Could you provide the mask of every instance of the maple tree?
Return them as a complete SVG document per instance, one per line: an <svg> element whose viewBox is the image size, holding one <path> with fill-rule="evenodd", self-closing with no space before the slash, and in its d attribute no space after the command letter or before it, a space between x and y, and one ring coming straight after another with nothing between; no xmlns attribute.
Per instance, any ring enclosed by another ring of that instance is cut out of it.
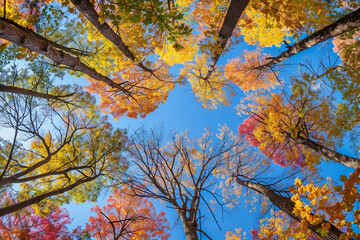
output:
<svg viewBox="0 0 360 240"><path fill-rule="evenodd" d="M263 217L260 221L260 229L251 231L252 239L270 239L274 238L283 239L319 239L340 239L340 236L344 236L349 232L343 231L344 227L340 223L342 219L341 217L335 220L331 210L327 212L330 215L324 215L322 211L325 208L335 202L341 203L339 196L329 187L326 184L321 187L311 184L298 190L306 200L300 200L299 195L295 194L297 188L291 187L288 189L284 188L284 182L295 175L299 175L294 170L280 174L278 177L267 177L268 174L272 175L269 168L264 165L258 165L242 170L241 161L232 163L239 167L227 167L227 177L230 185L238 184L251 192L244 193L244 189L240 192L247 195L251 193L258 196L254 198L261 203L261 211L263 214L269 212L273 205L280 211L271 210L271 217ZM239 239L242 230L238 229L236 233L232 232L227 232L227 239ZM317 174L306 171L304 175L300 174L304 179L312 180ZM256 158L260 156L247 154L238 158ZM296 177L295 186L297 187L301 186L302 181ZM306 205L311 201L312 207ZM313 177L306 174L315 174ZM330 207L328 209L334 209Z"/></svg>
<svg viewBox="0 0 360 240"><path fill-rule="evenodd" d="M101 95L106 99L115 92L118 97L114 103L121 107L122 111L115 116L121 115L128 111L126 107L130 109L129 114L134 117L138 115L136 111L147 113L155 109L158 103L163 102L166 98L169 90L173 89L173 83L170 81L165 81L168 74L165 66L158 69L156 74L141 63L134 63L134 61L139 62L139 56L135 59L134 55L130 56L131 53L124 53L131 58L130 62L122 57L118 58L118 51L114 50L112 46L105 48L103 52L105 57L114 56L115 58L112 62L118 63L115 70L112 77L106 76L105 72L109 72L110 66L105 60L103 68L95 68L101 58L100 54L94 63L93 57L89 55L87 49L79 50L67 47L55 42L50 38L45 38L34 31L30 29L26 29L21 25L12 20L8 14L9 19L1 20L2 37L9 41L14 43L31 51L42 54L51 60L55 62L57 66L62 65L76 72L81 72L89 76L89 80L100 81L103 85L92 84L91 89L102 94ZM49 11L56 15L62 12L61 7L50 5L43 8L39 6L39 10L43 15L45 10ZM88 24L89 39L94 38L94 41L104 41L91 33L97 34L90 29L94 26ZM97 14L90 2L85 1L83 5ZM107 31L121 39L119 35L115 34L108 25ZM144 74L136 68L138 64L141 68L147 70ZM71 19L67 24L77 24L77 20ZM43 23L46 29L41 30L47 32L49 28L54 26L46 26L47 23ZM123 25L127 25L130 22L134 22L134 19L128 19L129 22L124 22ZM77 30L84 31L78 25L72 30ZM13 2L8 2L7 7L14 7ZM158 60L154 68L158 68L160 63ZM49 15L45 15L45 18L51 22ZM108 55L108 51L114 51L115 55L113 54ZM127 48L123 43L121 51ZM142 46L147 45L146 41L142 41ZM135 94L132 94L132 89L136 89ZM73 8L69 6L72 12L74 12ZM23 44L23 38L25 38L25 44ZM67 3L63 3L66 8ZM73 34L69 34L71 39ZM41 23L42 18L38 19ZM119 11L125 10L120 8ZM64 39L65 42L70 40ZM133 99L134 103L130 104ZM136 43L141 43L141 40ZM95 43L95 48L98 47ZM123 94L125 96L119 97ZM97 50L95 49L95 55Z"/></svg>
<svg viewBox="0 0 360 240"><path fill-rule="evenodd" d="M98 206L92 207L92 212L94 212L98 215L89 217L89 222L86 226L85 232L88 232L97 239L148 239L169 239L170 235L168 233L170 229L164 212L157 213L151 201L142 198L131 196L132 191L125 186L125 187L114 190L107 200L107 204L101 208Z"/></svg>
<svg viewBox="0 0 360 240"><path fill-rule="evenodd" d="M97 239L150 239L154 238L159 239L169 239L169 227L164 211L157 214L152 202L145 199L130 196L127 187L114 190L112 195L110 195L106 205L101 208L97 205L90 210L96 213L96 216L91 216L84 229L78 227L71 231L68 230L72 221L67 210L55 205L50 201L42 207L35 205L24 208L19 211L3 216L0 221L0 235L4 240L25 239L54 240L89 239L91 236ZM17 200L13 198L9 192L2 195L1 201L2 205L16 204Z"/></svg>
<svg viewBox="0 0 360 240"><path fill-rule="evenodd" d="M333 42L339 47L335 47L336 52L343 56L351 55L354 60L353 64L353 68L356 68L357 58L358 54L350 49L356 48L356 34L353 33L358 30L360 23L359 16L360 8L354 11L335 22L329 22L331 24L316 32L308 36L304 39L290 46L286 41L285 42L288 49L275 57L263 54L261 49L257 49L253 51L247 51L245 50L241 57L239 57L229 60L225 67L226 75L227 78L235 83L244 91L263 89L263 88L268 89L277 85L279 85L280 79L277 78L278 71L273 69L275 65L282 62L300 52L310 48L322 42L332 38L337 37ZM339 39L343 38L347 38L343 36L348 36L348 41L352 42L354 48L348 47L345 49L346 44L341 47ZM268 46L262 38L262 41L257 42L257 45L261 47ZM277 37L274 36L268 39L270 41L269 45L276 45L276 42L272 43L271 41L276 41ZM282 34L278 33L276 35L280 37L280 43L283 38ZM249 25L255 20L247 20ZM266 24L265 19L260 24ZM358 6L351 4L354 9ZM267 28L270 26L267 25L261 28ZM285 17L281 16L281 17L284 21ZM253 35L248 35L248 37L253 37ZM252 40L248 40L249 44Z"/></svg>
<svg viewBox="0 0 360 240"><path fill-rule="evenodd" d="M259 97L258 102L254 104L257 111L251 111L251 114L249 118L245 119L243 123L239 125L238 132L239 130L239 136L245 135L245 139L249 141L250 145L256 147L272 160L276 163L283 167L286 167L291 165L303 167L305 164L306 149L298 145L293 143L290 133L295 130L291 129L297 126L297 118L291 116L297 114L292 107L295 105L286 105L289 107L282 105L282 99L280 95L275 95L271 99Z"/></svg>
<svg viewBox="0 0 360 240"><path fill-rule="evenodd" d="M286 167L290 165L297 165L301 167L307 164L319 164L319 154L322 155L328 159L342 164L355 169L359 167L360 159L343 154L333 150L320 143L310 139L309 135L305 135L303 131L297 131L298 135L294 135L291 128L280 120L285 119L286 115L282 118L281 112L277 122L273 122L279 128L269 129L273 126L266 124L271 121L275 114L271 115L270 112L270 117L266 116L259 121L256 117L250 117L243 122L239 127L239 134L241 135L246 134L245 138L250 141L250 145L257 147L272 160L281 166ZM296 118L292 118L288 118L292 123L296 123ZM315 155L309 152L310 149L314 151Z"/></svg>
<svg viewBox="0 0 360 240"><path fill-rule="evenodd" d="M359 197L357 190L359 182L359 167L349 177L341 176L342 185L336 185L330 178L324 185L319 178L307 178L311 182L305 185L299 178L295 178L295 185L287 189L280 182L297 174L293 169L286 175L280 173L281 177L266 177L264 174L269 171L268 164L264 158L261 164L244 171L239 167L227 167L229 184L238 184L253 191L254 193L267 198L270 203L280 210L278 211L271 210L271 217L263 217L260 221L260 229L251 231L252 239L359 239L357 231L358 223L358 213L357 204ZM261 118L260 114L247 119L243 124L239 130L246 132L248 127L251 133L255 126L262 123L255 118ZM226 236L229 239L241 239L242 230L237 228L236 232L228 232ZM251 146L259 146L260 142L252 134L245 137ZM254 198L262 202L262 213L267 212L269 208L268 203L258 196ZM307 168L297 170L306 174L312 173ZM277 163L282 162L273 158L273 162ZM282 158L293 160L291 156ZM269 102L271 106L276 106ZM251 155L246 155L246 157L251 157ZM274 183L271 183L271 178Z"/></svg>

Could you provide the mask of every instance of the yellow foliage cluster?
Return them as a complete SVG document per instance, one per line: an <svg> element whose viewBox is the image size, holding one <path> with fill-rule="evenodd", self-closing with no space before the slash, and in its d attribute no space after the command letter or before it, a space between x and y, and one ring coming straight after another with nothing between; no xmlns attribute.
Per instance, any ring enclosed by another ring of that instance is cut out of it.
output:
<svg viewBox="0 0 360 240"><path fill-rule="evenodd" d="M86 63L104 75L111 76L113 81L122 85L125 89L129 89L129 93L119 93L117 89L113 89L106 84L92 79L88 79L91 85L85 88L91 92L100 94L102 108L106 113L106 108L117 119L124 115L134 118L139 116L142 117L156 109L158 105L165 102L170 91L174 88L175 84L170 78L168 71L169 65L162 60L150 61L144 61L151 53L150 49L172 49L172 46L169 47L162 42L161 36L155 35L159 38L146 34L146 30L141 23L122 22L121 27L122 31L120 35L125 39L130 50L134 53L136 62L142 62L151 69L156 69L154 72L150 73L143 70L132 61L126 58L122 52L113 44L108 40L103 38L100 33L88 23L88 40L96 46L101 46L101 51L97 52L95 57L91 55L85 59ZM185 54L185 60L179 61L192 60L188 50L179 52L170 50L169 54L164 53L163 57L168 61L173 58L180 60L179 55L173 56L174 53ZM184 44L189 43L184 40Z"/></svg>
<svg viewBox="0 0 360 240"><path fill-rule="evenodd" d="M164 45L160 48L160 47L155 48L155 53L159 55L160 59L164 60L165 63L171 66L175 65L176 64L185 64L194 60L195 55L198 53L198 46L193 38L189 38L183 37L177 39L176 43L165 43L164 41Z"/></svg>
<svg viewBox="0 0 360 240"><path fill-rule="evenodd" d="M249 44L253 45L257 45L261 47L266 47L275 46L280 47L282 42L292 36L291 35L286 27L284 27L285 23L285 20L280 18L280 19L270 18L257 9L253 8L247 9L245 17L240 19L239 26L241 35L244 36L244 40Z"/></svg>
<svg viewBox="0 0 360 240"><path fill-rule="evenodd" d="M121 73L127 69L138 67L134 63L123 54L120 49L109 40L105 38L87 21L86 25L88 41L92 44L94 48L99 48L95 55L91 54L83 59L87 64L95 69L102 74L107 76ZM149 48L162 47L162 43L158 39L154 39L149 36L146 31L140 23L135 24L129 22L125 22L119 25L122 29L120 36L124 39L126 39L126 45L134 55L136 62L144 62L150 54ZM151 65L155 63L146 62L149 68ZM124 81L131 81L131 79L124 79Z"/></svg>
<svg viewBox="0 0 360 240"><path fill-rule="evenodd" d="M269 0L265 2L257 0L249 3L245 16L240 20L239 27L241 33L248 44L258 45L261 47L280 46L282 41L286 41L291 37L298 38L302 32L306 32L306 34L311 34L314 29L320 29L325 26L330 24L334 19L338 19L339 13L325 1L321 1L314 5L313 1L302 1L300 6L297 0L282 1L276 0ZM343 4L343 0L338 0L331 3L335 6L339 7Z"/></svg>
<svg viewBox="0 0 360 240"><path fill-rule="evenodd" d="M248 239L244 236L246 236L245 232L243 233L243 237L241 236L242 230L240 227L239 229L235 229L235 233L234 231L230 231L226 232L225 240L235 240Z"/></svg>
<svg viewBox="0 0 360 240"><path fill-rule="evenodd" d="M185 7L189 7L193 2L192 0L177 0L175 1L178 6L185 8Z"/></svg>
<svg viewBox="0 0 360 240"><path fill-rule="evenodd" d="M293 195L291 199L295 204L293 212L296 216L300 216L302 220L299 228L306 229L308 224L317 225L321 224L321 227L318 231L322 234L326 234L329 230L332 223L336 228L345 230L342 239L358 239L360 235L354 232L354 226L358 226L360 223L358 216L360 211L356 208L355 204L359 202L360 198L358 191L358 186L360 183L360 169L358 169L348 177L342 176L340 180L344 182L344 187L340 186L331 186L332 183L330 182L321 186L316 186L312 183L305 185L298 179L295 180L295 184L296 188L290 188L290 190Z"/></svg>
<svg viewBox="0 0 360 240"><path fill-rule="evenodd" d="M299 239L303 240L308 239L315 235L311 231L305 228L301 228L299 223L292 219L284 213L280 211L271 211L271 217L267 218L260 219L260 228L256 234L259 239L265 239L263 240L272 239L279 239L283 240L292 239Z"/></svg>
<svg viewBox="0 0 360 240"><path fill-rule="evenodd" d="M180 79L187 77L187 79L190 83L197 100L202 102L204 108L214 109L221 105L225 106L230 105L229 97L235 95L235 93L232 89L228 80L224 77L222 73L220 72L213 73L211 77L208 80L204 74L207 74L208 68L206 65L206 55L198 55L195 59L195 63L189 64L183 68L180 75Z"/></svg>

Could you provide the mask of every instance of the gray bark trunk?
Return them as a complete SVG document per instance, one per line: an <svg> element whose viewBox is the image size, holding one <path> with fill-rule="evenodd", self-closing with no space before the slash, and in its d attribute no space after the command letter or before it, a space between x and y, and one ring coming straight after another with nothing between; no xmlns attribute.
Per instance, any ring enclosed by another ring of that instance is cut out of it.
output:
<svg viewBox="0 0 360 240"><path fill-rule="evenodd" d="M46 99L58 100L62 101L63 99L72 95L73 94L70 94L62 96L57 96L49 94L38 92L26 89L13 86L9 86L1 84L0 85L0 92L12 93L17 94L31 96Z"/></svg>
<svg viewBox="0 0 360 240"><path fill-rule="evenodd" d="M190 222L188 218L186 217L185 212L179 209L177 209L177 211L180 217L183 224L184 231L186 239L187 240L197 240L199 239L197 233L196 227L194 227L194 223Z"/></svg>
<svg viewBox="0 0 360 240"><path fill-rule="evenodd" d="M355 28L360 27L360 9L357 10L326 27L311 35L297 43L293 45L286 51L277 56L267 63L257 67L258 69L265 68L269 68L276 64L277 64L283 61L300 52L310 48L322 42L334 37L338 36Z"/></svg>
<svg viewBox="0 0 360 240"><path fill-rule="evenodd" d="M228 40L231 36L242 14L249 2L249 0L231 0L229 8L227 12L222 26L219 33L217 43L221 45L220 51L215 53L212 57L212 58L208 72L205 78L206 80L210 78L212 73L214 70L218 60L219 60L221 54L225 48Z"/></svg>
<svg viewBox="0 0 360 240"><path fill-rule="evenodd" d="M340 163L348 167L356 169L360 167L360 159L348 156L337 152L317 143L309 139L300 136L295 139L294 140L298 143L300 143L308 147L321 154L330 160Z"/></svg>
<svg viewBox="0 0 360 240"><path fill-rule="evenodd" d="M277 207L282 211L292 218L298 222L301 222L302 219L298 216L294 215L293 212L295 204L290 198L280 195L276 193L272 190L261 184L248 181L244 181L236 177L236 182L241 185L253 190L265 196ZM334 225L330 224L331 228L327 236L321 237L317 231L317 229L322 228L321 223L316 225L312 225L308 222L308 229L310 230L320 237L325 240L339 240L340 236L343 232L336 228ZM323 223L328 223L324 219Z"/></svg>
<svg viewBox="0 0 360 240"><path fill-rule="evenodd" d="M95 80L104 82L113 88L117 89L125 94L129 95L127 90L119 84L113 81L107 77L101 74L94 69L81 62L80 59L58 49L58 47L53 46L58 44L56 44L32 31L32 30L22 27L14 22L0 18L0 37L13 43L17 45L27 49L32 52L36 52L45 56L53 61L57 64L61 64L65 66L74 71L78 71L83 73L87 75L91 78Z"/></svg>

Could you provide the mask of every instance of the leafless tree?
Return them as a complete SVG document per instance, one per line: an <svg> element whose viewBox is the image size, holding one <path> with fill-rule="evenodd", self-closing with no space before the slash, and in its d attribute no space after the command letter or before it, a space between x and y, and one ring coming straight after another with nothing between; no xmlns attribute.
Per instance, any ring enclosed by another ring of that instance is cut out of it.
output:
<svg viewBox="0 0 360 240"><path fill-rule="evenodd" d="M182 222L187 240L199 239L198 234L202 234L211 240L209 235L202 230L201 225L202 220L201 209L207 208L218 225L217 219L209 202L212 198L222 208L232 200L230 196L228 197L217 191L219 182L214 175L224 168L225 159L236 158L243 149L240 141L227 130L224 127L221 132L215 137L207 130L200 139L191 139L186 132L173 136L171 141L163 145L163 141L162 134L154 130L149 135L140 130L135 133L128 148L129 154L134 165L134 174L127 175L128 183L136 196L158 199L166 202L168 207L176 210Z"/></svg>

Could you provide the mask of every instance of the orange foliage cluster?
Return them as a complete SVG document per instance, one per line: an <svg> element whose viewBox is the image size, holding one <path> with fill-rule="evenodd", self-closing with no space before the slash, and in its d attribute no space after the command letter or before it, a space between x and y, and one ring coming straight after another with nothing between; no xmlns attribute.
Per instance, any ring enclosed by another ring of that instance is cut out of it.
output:
<svg viewBox="0 0 360 240"><path fill-rule="evenodd" d="M194 11L193 9L192 15L199 25L197 30L206 35L212 34L216 35L221 26L224 19L225 13L223 9L227 9L230 2L224 1L216 1L207 0L203 1L196 1Z"/></svg>
<svg viewBox="0 0 360 240"><path fill-rule="evenodd" d="M120 93L117 89L113 89L105 83L89 79L91 85L85 88L90 92L99 94L101 101L101 107L103 111L109 110L116 120L117 119L122 116L126 115L131 118L144 117L149 113L155 110L158 106L166 101L169 93L174 88L175 83L169 80L169 76L165 66L160 69L153 74L146 72L141 72L136 66L132 66L132 68L127 69L115 76L112 80L115 82L119 83L126 89L128 89L128 94Z"/></svg>
<svg viewBox="0 0 360 240"><path fill-rule="evenodd" d="M228 62L225 67L225 77L233 82L237 85L244 91L255 91L259 89L268 89L272 88L276 85L279 85L279 82L276 76L276 73L271 71L256 68L265 62L267 56L262 55L261 50L249 51L245 50L241 57L234 58Z"/></svg>
<svg viewBox="0 0 360 240"><path fill-rule="evenodd" d="M152 202L142 198L131 196L131 194L135 194L127 187L120 189L116 189L107 201L109 203L102 208L95 206L92 210L98 215L89 218L90 224L87 224L85 232L86 231L90 232L97 239L114 239L114 237L134 240L149 239L155 239L167 240L171 236L167 233L170 229L164 211L157 214Z"/></svg>

